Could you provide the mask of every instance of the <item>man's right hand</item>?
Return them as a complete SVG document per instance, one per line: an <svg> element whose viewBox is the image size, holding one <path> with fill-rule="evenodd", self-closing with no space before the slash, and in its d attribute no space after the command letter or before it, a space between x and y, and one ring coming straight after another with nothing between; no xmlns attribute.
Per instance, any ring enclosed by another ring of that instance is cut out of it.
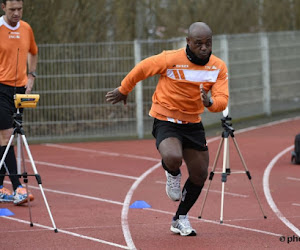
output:
<svg viewBox="0 0 300 250"><path fill-rule="evenodd" d="M114 104L119 102L122 101L124 102L124 105L126 105L127 99L127 95L123 95L119 90L120 89L116 88L113 90L108 92L105 97L106 97L106 101L111 103Z"/></svg>

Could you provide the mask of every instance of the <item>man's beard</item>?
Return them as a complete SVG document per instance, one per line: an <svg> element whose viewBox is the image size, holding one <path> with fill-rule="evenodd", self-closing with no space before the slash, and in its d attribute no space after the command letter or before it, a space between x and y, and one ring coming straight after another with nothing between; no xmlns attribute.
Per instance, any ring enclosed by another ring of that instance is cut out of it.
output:
<svg viewBox="0 0 300 250"><path fill-rule="evenodd" d="M186 49L186 53L187 57L192 63L203 66L207 64L209 61L210 57L212 53L211 51L207 58L203 59L201 59L194 54L190 49L188 44L187 43Z"/></svg>

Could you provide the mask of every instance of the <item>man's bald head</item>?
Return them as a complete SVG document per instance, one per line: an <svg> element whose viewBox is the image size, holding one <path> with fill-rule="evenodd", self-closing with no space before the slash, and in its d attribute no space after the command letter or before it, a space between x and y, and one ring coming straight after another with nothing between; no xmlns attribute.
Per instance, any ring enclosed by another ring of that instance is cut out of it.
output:
<svg viewBox="0 0 300 250"><path fill-rule="evenodd" d="M192 37L205 36L212 36L212 31L208 25L206 23L202 22L196 22L192 24L191 24L188 30L188 37Z"/></svg>
<svg viewBox="0 0 300 250"><path fill-rule="evenodd" d="M202 22L196 22L192 24L191 24L188 30L188 35L186 39L187 43L187 52L188 58L192 58L191 61L197 64L201 65L205 65L209 60L210 56L212 52L212 31L208 25L206 23Z"/></svg>

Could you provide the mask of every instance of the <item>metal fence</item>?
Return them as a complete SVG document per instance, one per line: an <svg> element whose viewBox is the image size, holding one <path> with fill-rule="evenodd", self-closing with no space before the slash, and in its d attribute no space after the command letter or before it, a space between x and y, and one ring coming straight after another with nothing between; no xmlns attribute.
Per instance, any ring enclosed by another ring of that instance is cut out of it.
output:
<svg viewBox="0 0 300 250"><path fill-rule="evenodd" d="M162 50L177 49L185 46L185 37L167 40L143 40L128 42L93 43L71 44L47 44L39 45L38 77L36 80L34 92L40 94L40 100L36 109L26 109L24 115L24 128L29 141L43 141L77 139L85 139L123 137L143 137L151 134L152 118L147 115L151 105L151 98L156 86L158 77L154 76L138 84L134 91L129 96L127 106L120 104L113 105L106 103L105 96L106 92L118 86L121 81L137 62L151 55L160 53ZM287 111L300 108L300 31L294 32L283 32L229 35L213 36L213 53L223 59L227 64L229 71L230 100L229 105L230 115L235 119L264 114L269 115L278 111ZM204 125L218 123L222 113L215 114L205 111L202 116Z"/></svg>

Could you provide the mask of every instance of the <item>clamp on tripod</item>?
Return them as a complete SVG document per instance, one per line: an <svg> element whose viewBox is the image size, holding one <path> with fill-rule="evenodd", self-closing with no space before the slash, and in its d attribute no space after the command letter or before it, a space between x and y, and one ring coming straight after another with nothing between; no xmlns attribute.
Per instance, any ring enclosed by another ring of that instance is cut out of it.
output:
<svg viewBox="0 0 300 250"><path fill-rule="evenodd" d="M58 232L47 201L42 185L42 181L40 176L37 171L32 155L29 148L28 144L22 124L22 113L20 112L20 108L24 108L28 107L35 108L39 99L39 95L17 94L16 93L15 97L15 102L16 112L13 117L14 119L14 129L12 133L5 151L2 158L0 162L0 170L4 163L9 149L13 142L15 135L20 136L20 140L17 140L18 145L18 149L21 149L22 162L24 172L21 174L19 169L17 174L16 174L19 178L23 177L27 192L29 195L28 188L28 177L33 175L36 179L43 197L44 201L52 223L55 234ZM28 156L33 170L34 174L28 174L26 170L24 154L23 149L23 145L25 148ZM30 199L28 199L28 203L30 220L30 226L33 227L31 212L31 208Z"/></svg>
<svg viewBox="0 0 300 250"><path fill-rule="evenodd" d="M223 166L221 174L222 187L221 198L221 202L220 221L221 225L223 222L224 200L225 184L227 180L227 176L231 174L231 170L229 166L229 143L228 138L231 137L234 143L234 144L245 170L246 171L237 171L233 173L245 173L247 176L250 182L255 195L263 215L266 220L267 217L263 210L259 199L251 179L252 178L248 169L245 162L234 136L234 129L232 126L231 119L225 111L221 120L221 124L224 129L222 133L222 138L219 145L213 165L212 171L210 172L209 179L209 184L205 195L199 217L197 218L201 219L203 210L212 181L215 173L215 169L219 158L222 146L224 145L223 158Z"/></svg>

